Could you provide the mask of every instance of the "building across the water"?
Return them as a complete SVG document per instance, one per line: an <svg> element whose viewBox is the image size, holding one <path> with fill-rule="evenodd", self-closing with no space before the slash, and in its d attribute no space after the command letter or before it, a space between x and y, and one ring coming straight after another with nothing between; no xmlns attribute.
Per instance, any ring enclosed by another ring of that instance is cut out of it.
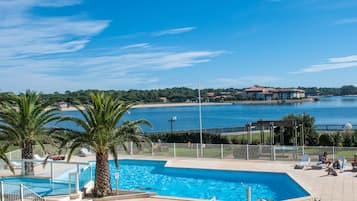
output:
<svg viewBox="0 0 357 201"><path fill-rule="evenodd" d="M244 89L243 93L241 94L246 98L252 100L281 100L300 99L305 98L305 91L301 89L293 88L277 88L254 85L254 86Z"/></svg>

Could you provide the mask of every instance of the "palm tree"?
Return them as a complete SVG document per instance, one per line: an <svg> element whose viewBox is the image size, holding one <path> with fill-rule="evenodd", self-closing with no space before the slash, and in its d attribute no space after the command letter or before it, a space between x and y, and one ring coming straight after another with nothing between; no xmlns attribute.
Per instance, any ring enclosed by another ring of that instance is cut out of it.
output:
<svg viewBox="0 0 357 201"><path fill-rule="evenodd" d="M22 93L18 95L12 94L8 95L5 100L1 103L0 116L0 138L5 139L5 144L18 145L22 150L21 155L22 159L33 159L33 146L36 144L40 145L43 152L46 152L44 144L52 142L51 134L56 131L50 127L49 124L55 122L60 119L59 113L59 109L54 107L50 108L50 102L40 100L41 95L31 91L27 91L26 93ZM34 167L32 162L25 162L25 175L34 175Z"/></svg>
<svg viewBox="0 0 357 201"><path fill-rule="evenodd" d="M77 148L85 146L95 151L96 155L95 185L94 186L93 195L100 197L108 195L112 193L112 189L110 181L110 175L108 159L109 153L111 153L114 159L116 167L118 167L118 159L117 146L121 146L127 151L125 142L132 141L138 145L143 141L148 141L144 136L140 135L141 132L140 125L146 125L151 126L149 122L145 120L127 121L118 126L119 122L125 113L128 113L133 104L129 104L116 99L109 95L102 92L90 93L90 104L85 105L80 103L76 107L84 118L70 117L63 117L61 121L69 121L73 122L81 128L77 130L68 130L67 135L63 139L63 146L67 143L69 150L67 161L68 159L69 161L73 153Z"/></svg>

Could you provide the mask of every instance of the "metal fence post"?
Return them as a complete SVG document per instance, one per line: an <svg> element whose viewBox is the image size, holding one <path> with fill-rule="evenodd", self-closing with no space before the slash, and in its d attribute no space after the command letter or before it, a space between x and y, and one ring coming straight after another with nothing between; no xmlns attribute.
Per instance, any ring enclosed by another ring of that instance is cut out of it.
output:
<svg viewBox="0 0 357 201"><path fill-rule="evenodd" d="M275 160L275 149L274 145L270 145L271 147L270 146L271 154L271 160Z"/></svg>
<svg viewBox="0 0 357 201"><path fill-rule="evenodd" d="M196 147L196 157L198 160L199 156L199 147L197 142Z"/></svg>
<svg viewBox="0 0 357 201"><path fill-rule="evenodd" d="M335 158L335 148L336 147L332 146L332 159L334 162Z"/></svg>
<svg viewBox="0 0 357 201"><path fill-rule="evenodd" d="M54 178L54 165L53 161L50 161L50 168L51 180L55 179Z"/></svg>
<svg viewBox="0 0 357 201"><path fill-rule="evenodd" d="M22 159L21 164L21 174L22 176L25 175L25 164L24 159Z"/></svg>
<svg viewBox="0 0 357 201"><path fill-rule="evenodd" d="M13 151L9 152L9 159L11 162L12 158L12 152Z"/></svg>
<svg viewBox="0 0 357 201"><path fill-rule="evenodd" d="M174 154L174 158L176 158L176 143L173 144Z"/></svg>
<svg viewBox="0 0 357 201"><path fill-rule="evenodd" d="M247 143L246 148L246 160L249 160L249 145Z"/></svg>
<svg viewBox="0 0 357 201"><path fill-rule="evenodd" d="M23 184L20 184L20 200L23 201L24 201L23 187Z"/></svg>
<svg viewBox="0 0 357 201"><path fill-rule="evenodd" d="M78 162L76 165L76 172L79 176L80 172L80 167Z"/></svg>
<svg viewBox="0 0 357 201"><path fill-rule="evenodd" d="M90 172L90 181L93 181L93 174L92 163L89 164Z"/></svg>
<svg viewBox="0 0 357 201"><path fill-rule="evenodd" d="M79 176L77 172L75 175L75 192L78 193L79 193Z"/></svg>
<svg viewBox="0 0 357 201"><path fill-rule="evenodd" d="M1 201L5 201L4 196L4 190L3 181L0 182L1 196Z"/></svg>
<svg viewBox="0 0 357 201"><path fill-rule="evenodd" d="M131 140L130 145L130 155L133 155L133 142Z"/></svg>
<svg viewBox="0 0 357 201"><path fill-rule="evenodd" d="M224 152L223 145L223 144L221 144L221 159L225 158L224 157L224 153L223 150Z"/></svg>

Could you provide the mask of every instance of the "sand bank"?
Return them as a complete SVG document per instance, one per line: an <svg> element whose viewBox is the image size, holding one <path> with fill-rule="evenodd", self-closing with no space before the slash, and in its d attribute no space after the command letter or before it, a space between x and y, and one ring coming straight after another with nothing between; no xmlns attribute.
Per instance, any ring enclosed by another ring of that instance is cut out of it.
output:
<svg viewBox="0 0 357 201"><path fill-rule="evenodd" d="M151 104L139 104L132 107L133 108L147 108L164 107L171 107L188 106L198 106L198 103L155 103ZM205 106L208 105L232 105L232 103L203 103L201 104ZM78 110L74 107L64 107L60 109L63 111L73 111ZM80 109L84 109L82 108L80 107Z"/></svg>

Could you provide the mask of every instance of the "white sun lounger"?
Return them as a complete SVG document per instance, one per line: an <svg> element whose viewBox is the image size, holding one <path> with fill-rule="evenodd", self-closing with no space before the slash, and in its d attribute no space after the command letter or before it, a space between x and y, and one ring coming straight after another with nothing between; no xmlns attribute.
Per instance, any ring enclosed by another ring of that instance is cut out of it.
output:
<svg viewBox="0 0 357 201"><path fill-rule="evenodd" d="M310 165L311 160L309 155L307 154L303 154L302 157L301 161L297 164L296 163L295 169L303 169L305 167Z"/></svg>
<svg viewBox="0 0 357 201"><path fill-rule="evenodd" d="M92 155L92 151L91 153L87 148L81 148L78 155L81 157L84 157Z"/></svg>

